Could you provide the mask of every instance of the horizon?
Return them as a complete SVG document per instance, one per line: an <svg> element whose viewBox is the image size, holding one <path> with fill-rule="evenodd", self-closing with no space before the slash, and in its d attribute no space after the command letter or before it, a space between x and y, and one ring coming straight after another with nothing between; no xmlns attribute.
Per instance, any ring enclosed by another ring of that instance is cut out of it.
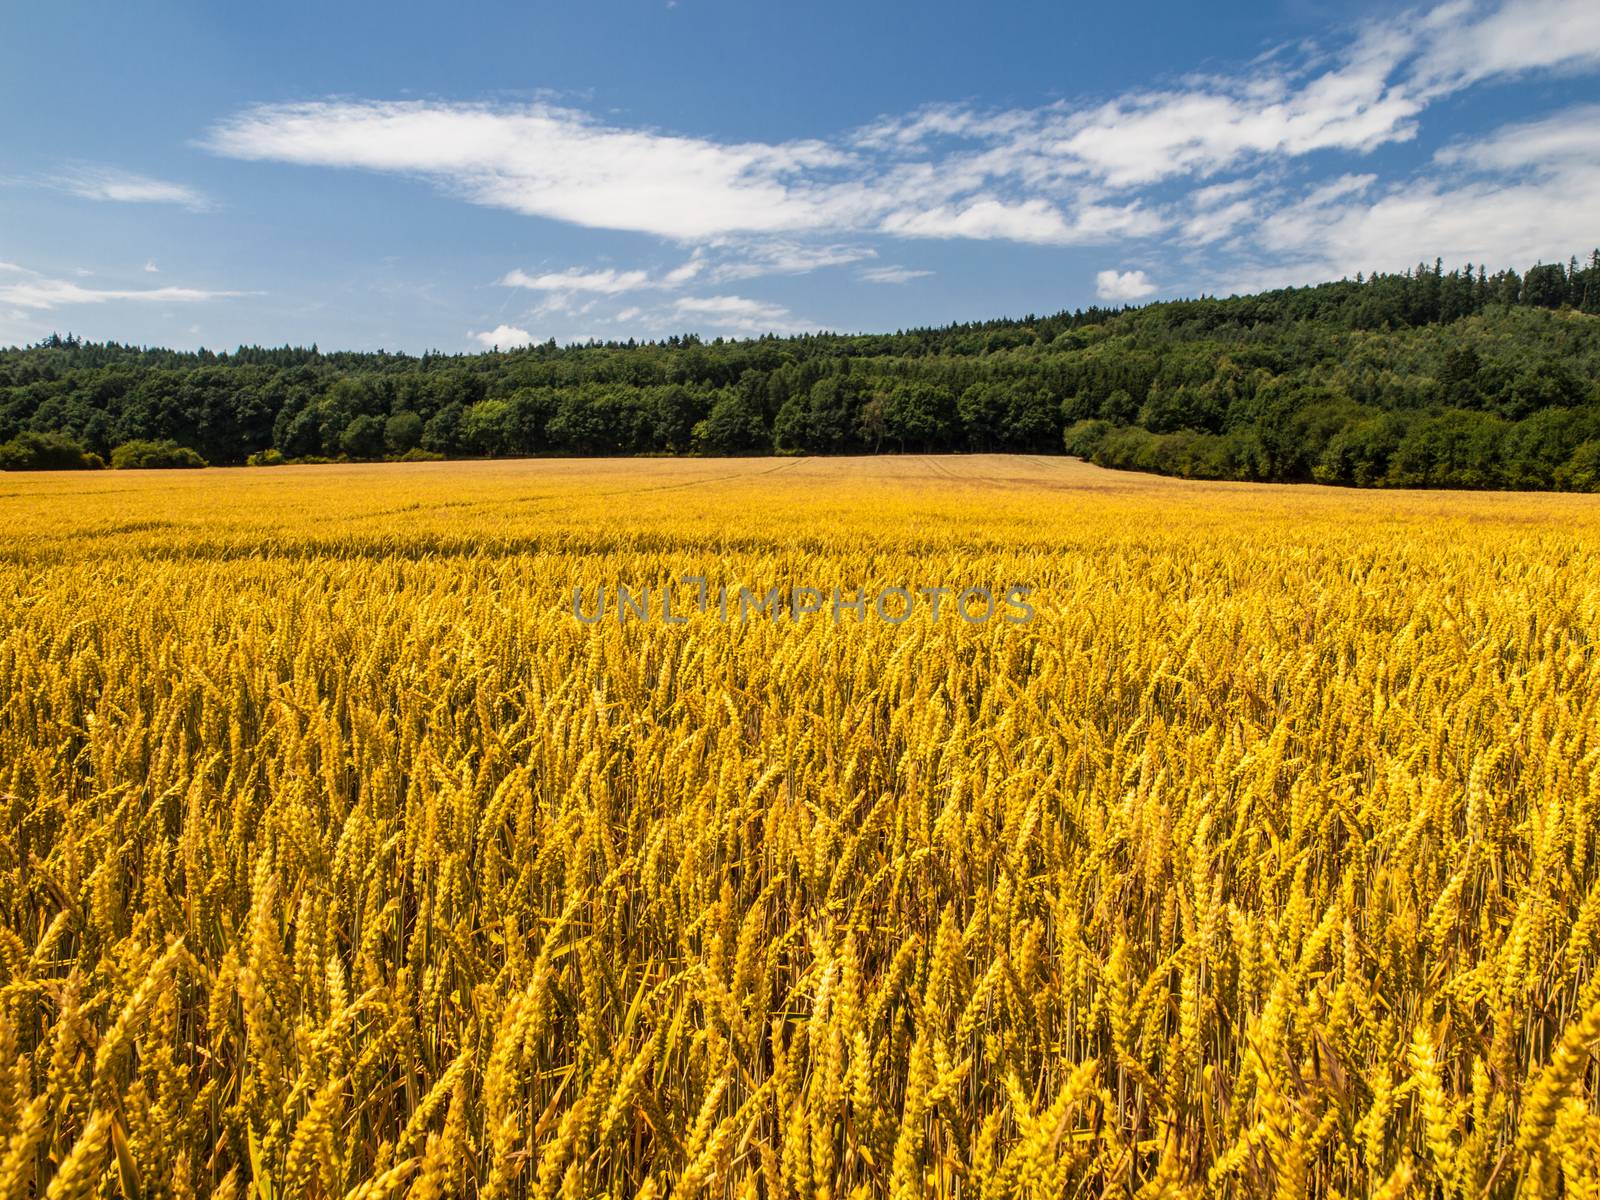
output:
<svg viewBox="0 0 1600 1200"><path fill-rule="evenodd" d="M1102 304L1040 313L953 320L943 324L871 330L818 329L783 334L772 332L730 336L708 336L691 329L646 339L634 338L561 343L553 339L506 346L485 346L451 351L436 347L415 351L378 347L364 350L345 347L324 348L319 344L274 344L258 341L237 343L231 348L203 344L189 349L153 343L134 343L84 338L72 331L53 330L36 342L25 345L0 345L0 353L75 346L104 346L145 353L210 354L223 359L248 351L305 353L315 355L365 355L415 359L472 357L534 350L562 352L595 348L676 348L695 345L718 345L813 338L861 338L905 336L925 332L946 332L967 328L1028 324L1032 322L1078 318L1103 312L1110 318L1168 304L1223 301L1353 283L1359 285L1384 277L1411 278L1416 274L1414 267L1402 271L1373 273L1246 293L1181 295L1111 306ZM1487 264L1463 264L1448 273L1484 271ZM1576 255L1551 263L1536 262L1527 266L1564 265L1580 261ZM1504 266L1491 273L1491 279L1503 273L1522 274L1516 266ZM1591 261L1600 261L1600 248L1594 249Z"/></svg>

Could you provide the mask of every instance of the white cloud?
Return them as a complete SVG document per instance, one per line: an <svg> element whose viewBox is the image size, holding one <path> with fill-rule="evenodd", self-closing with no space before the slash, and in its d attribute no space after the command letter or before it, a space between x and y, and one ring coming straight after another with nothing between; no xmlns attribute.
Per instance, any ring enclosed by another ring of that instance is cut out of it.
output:
<svg viewBox="0 0 1600 1200"><path fill-rule="evenodd" d="M698 321L711 331L729 331L750 334L800 332L808 326L797 321L785 306L735 295L713 295L701 297L683 297L674 302L671 313L680 320Z"/></svg>
<svg viewBox="0 0 1600 1200"><path fill-rule="evenodd" d="M779 143L732 143L605 125L576 110L542 104L514 108L419 102L329 101L252 108L213 128L204 143L215 152L238 158L395 172L426 177L470 201L587 226L631 230L701 244L731 237L847 231L1068 243L1148 230L1152 220L1129 210L1084 208L1043 194L1012 200L983 193L984 185L1018 175L1017 164L992 153L914 165L873 162L853 147L814 140ZM815 269L817 247L808 247L806 257L791 267L778 256L763 266L776 271ZM970 128L980 133L1007 124L972 119Z"/></svg>
<svg viewBox="0 0 1600 1200"><path fill-rule="evenodd" d="M678 267L668 272L662 277L662 281L665 286L674 287L688 282L700 274L706 266L701 251L697 250L689 260Z"/></svg>
<svg viewBox="0 0 1600 1200"><path fill-rule="evenodd" d="M1149 296L1158 290L1157 286L1142 269L1119 272L1113 269L1098 271L1096 278L1096 293L1102 299L1114 302L1126 302Z"/></svg>
<svg viewBox="0 0 1600 1200"><path fill-rule="evenodd" d="M1418 39L1424 46L1415 70L1417 82L1431 94L1461 89L1481 79L1542 69L1561 70L1600 65L1600 7L1591 0L1514 0L1498 5L1462 1L1441 5L1421 19Z"/></svg>
<svg viewBox="0 0 1600 1200"><path fill-rule="evenodd" d="M203 145L235 158L379 171L418 177L470 202L580 225L640 232L695 247L678 266L623 270L605 265L507 274L501 282L545 296L536 314L588 312L607 298L727 285L756 276L803 273L872 259L868 237L992 240L1044 246L1113 245L1170 236L1200 258L1211 246L1228 255L1241 279L1306 279L1364 269L1395 269L1424 255L1503 263L1560 255L1593 242L1594 161L1600 160L1600 106L1573 109L1441 152L1436 167L1413 178L1378 178L1359 160L1380 148L1413 140L1440 99L1485 80L1600 67L1600 3L1595 0L1446 0L1359 26L1330 47L1299 46L1259 57L1232 73L1172 79L1089 102L987 110L968 104L936 104L823 139L733 142L627 124L547 101L515 105L353 99L251 107L212 127ZM1136 300L1157 290L1138 270L1101 273L1102 297ZM795 319L784 309L722 313L748 328ZM665 300L643 316L713 318L713 310L682 309ZM906 282L905 268L860 268L863 282Z"/></svg>
<svg viewBox="0 0 1600 1200"><path fill-rule="evenodd" d="M590 292L608 295L615 295L651 286L649 274L642 270L619 272L613 269L584 271L578 267L566 271L540 274L535 277L519 269L512 270L499 281L505 286L548 292Z"/></svg>
<svg viewBox="0 0 1600 1200"><path fill-rule="evenodd" d="M1593 196L1600 187L1600 166L1575 169L1564 178L1565 187L1555 189L1540 182L1479 181L1456 187L1420 182L1393 187L1370 202L1355 199L1316 206L1303 204L1274 215L1263 226L1263 245L1292 265L1285 274L1302 279L1335 277L1373 269L1395 270L1411 264L1419 257L1440 257L1453 264L1471 262L1506 265L1561 259L1595 240Z"/></svg>
<svg viewBox="0 0 1600 1200"><path fill-rule="evenodd" d="M1207 245L1223 238L1254 219L1258 210L1257 205L1248 200L1241 200L1213 209L1199 211L1184 224L1183 233L1190 242L1199 245Z"/></svg>
<svg viewBox="0 0 1600 1200"><path fill-rule="evenodd" d="M1195 209L1212 209L1224 206L1236 201L1256 188L1256 182L1248 179L1241 179L1194 189L1187 198L1188 202Z"/></svg>
<svg viewBox="0 0 1600 1200"><path fill-rule="evenodd" d="M1419 118L1432 100L1483 79L1525 71L1600 64L1600 5L1591 0L1510 0L1497 6L1451 0L1432 9L1409 13L1394 21L1368 25L1326 70L1303 81L1277 63L1241 77L1201 79L1183 88L1128 94L1085 112L1060 106L995 115L980 123L969 114L945 113L932 126L942 131L985 128L995 150L1019 174L1040 179L1081 173L1111 188L1135 187L1181 176L1208 177L1262 157L1296 158L1327 149L1361 153L1415 136ZM930 125L924 113L904 127L914 132Z"/></svg>
<svg viewBox="0 0 1600 1200"><path fill-rule="evenodd" d="M47 310L63 306L117 302L154 303L194 303L236 296L241 293L226 291L215 291L181 287L165 287L149 289L119 289L89 288L69 281L45 278L31 272L24 272L28 277L20 282L0 284L0 302L22 309Z"/></svg>
<svg viewBox="0 0 1600 1200"><path fill-rule="evenodd" d="M83 198L107 202L174 204L198 212L211 208L209 197L187 185L105 168L84 166L71 169L53 177L49 182Z"/></svg>
<svg viewBox="0 0 1600 1200"><path fill-rule="evenodd" d="M159 268L153 260L148 260L143 268L143 272L154 274L159 272Z"/></svg>
<svg viewBox="0 0 1600 1200"><path fill-rule="evenodd" d="M878 284L904 284L920 278L931 276L933 272L929 270L915 269L899 266L884 266L864 269L858 275L863 282Z"/></svg>
<svg viewBox="0 0 1600 1200"><path fill-rule="evenodd" d="M502 323L492 330L481 332L469 332L467 336L481 345L485 349L501 348L508 349L530 345L536 340L527 330Z"/></svg>
<svg viewBox="0 0 1600 1200"><path fill-rule="evenodd" d="M1060 243L1072 240L1071 228L1060 212L1045 201L1036 199L1013 203L985 197L962 207L948 206L917 210L903 210L890 214L884 221L885 231L902 235L933 238L1005 239L1033 243Z"/></svg>
<svg viewBox="0 0 1600 1200"><path fill-rule="evenodd" d="M1368 33L1331 58L1332 64L1312 77L1270 59L1235 77L1190 78L1179 86L1131 92L1082 109L1060 103L1029 109L985 113L944 105L896 119L884 119L857 137L861 144L936 163L935 179L965 178L991 187L1003 180L1025 193L1068 199L1070 209L1097 201L1096 189L1127 190L1181 177L1204 178L1266 158L1296 158L1327 149L1360 153L1413 136L1424 103L1397 74L1413 43L1398 35L1379 37ZM950 151L950 141L977 146L976 151ZM1094 232L1092 223L1073 220L1076 232Z"/></svg>
<svg viewBox="0 0 1600 1200"><path fill-rule="evenodd" d="M679 239L698 239L736 232L775 232L806 229L847 221L859 203L851 191L813 177L849 165L848 156L822 142L729 143L605 125L576 110L541 104L512 108L419 102L331 101L254 107L214 128L205 141L211 149L231 157L409 173L431 177L475 202L592 227L628 229Z"/></svg>
<svg viewBox="0 0 1600 1200"><path fill-rule="evenodd" d="M709 249L701 247L679 266L659 273L643 269L577 268L533 274L521 269L511 270L498 281L503 286L534 291L545 297L529 315L544 318L559 314L590 315L598 301L579 302L579 296L612 297L644 291L676 292L699 278L713 284L775 274L800 274L825 267L852 263L874 257L876 252L866 247L831 244L813 244L782 240L723 240ZM625 311L635 316L642 310L635 305Z"/></svg>
<svg viewBox="0 0 1600 1200"><path fill-rule="evenodd" d="M1544 120L1502 128L1477 141L1454 145L1436 157L1445 169L1429 168L1417 178L1382 182L1373 174L1342 176L1269 213L1250 234L1249 245L1266 256L1232 274L1226 290L1245 291L1351 276L1359 271L1398 270L1438 257L1453 266L1469 262L1498 267L1559 260L1596 242L1593 198L1600 191L1600 134L1593 129L1593 108L1578 108Z"/></svg>
<svg viewBox="0 0 1600 1200"><path fill-rule="evenodd" d="M1295 157L1331 148L1360 152L1413 135L1420 104L1387 88L1380 77L1331 73L1294 93L1276 81L1268 88L1239 96L1209 92L1163 93L1131 97L1109 104L1084 119L1064 122L1064 138L1055 148L1067 169L1081 168L1113 188L1141 185L1180 175L1210 176L1254 156L1275 155Z"/></svg>
<svg viewBox="0 0 1600 1200"><path fill-rule="evenodd" d="M749 260L770 272L815 269L819 247L808 245L792 269L778 252L785 236L839 231L1067 245L1152 235L1171 225L1147 202L1111 199L1110 194L1179 177L1208 178L1265 156L1296 157L1327 149L1361 152L1412 136L1424 102L1397 72L1424 35L1408 29L1392 36L1360 38L1325 70L1307 80L1269 63L1240 78L1192 80L1181 87L1131 93L1085 109L1059 104L996 113L947 104L888 119L830 141L726 142L604 123L572 108L346 100L252 107L213 128L204 144L229 156L403 173L426 177L473 202L588 226L630 230L701 243L755 235L769 238L770 258ZM858 249L832 246L838 262Z"/></svg>
<svg viewBox="0 0 1600 1200"><path fill-rule="evenodd" d="M1538 120L1504 126L1485 137L1449 146L1435 155L1435 161L1444 166L1511 172L1529 168L1546 172L1561 170L1575 163L1600 161L1600 104L1577 106Z"/></svg>
<svg viewBox="0 0 1600 1200"><path fill-rule="evenodd" d="M702 297L685 297L674 303L674 310L680 314L731 316L754 318L766 315L781 316L788 311L780 306L733 295L718 295Z"/></svg>
<svg viewBox="0 0 1600 1200"><path fill-rule="evenodd" d="M710 267L709 278L715 283L778 274L804 274L834 266L847 265L877 256L876 251L866 246L838 244L808 244L787 240L724 243L719 249L724 260Z"/></svg>

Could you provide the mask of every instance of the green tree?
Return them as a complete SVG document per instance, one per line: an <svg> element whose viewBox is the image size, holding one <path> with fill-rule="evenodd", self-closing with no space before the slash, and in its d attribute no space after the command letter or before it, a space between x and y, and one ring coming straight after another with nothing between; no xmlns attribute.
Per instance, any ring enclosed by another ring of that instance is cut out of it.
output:
<svg viewBox="0 0 1600 1200"><path fill-rule="evenodd" d="M693 437L695 447L703 452L726 454L744 453L772 447L771 436L752 397L741 390L724 390L711 406L706 418L695 426Z"/></svg>
<svg viewBox="0 0 1600 1200"><path fill-rule="evenodd" d="M105 465L96 456L86 452L81 445L60 433L22 432L5 443L0 443L0 470L14 471L27 470L53 470L88 469Z"/></svg>
<svg viewBox="0 0 1600 1200"><path fill-rule="evenodd" d="M1110 392L1100 410L1100 416L1114 424L1121 425L1130 424L1137 419L1141 408L1127 389L1117 388Z"/></svg>
<svg viewBox="0 0 1600 1200"><path fill-rule="evenodd" d="M490 400L478 401L464 410L460 428L460 444L469 453L491 457L504 455L513 449L512 406L507 400Z"/></svg>
<svg viewBox="0 0 1600 1200"><path fill-rule="evenodd" d="M207 467L207 461L193 449L169 440L159 441L138 440L121 444L113 450L111 460L112 469L193 469Z"/></svg>
<svg viewBox="0 0 1600 1200"><path fill-rule="evenodd" d="M352 419L340 435L340 449L350 457L357 459L381 459L385 449L386 422L375 415L361 414Z"/></svg>
<svg viewBox="0 0 1600 1200"><path fill-rule="evenodd" d="M462 446L462 425L464 408L459 402L453 402L438 410L425 424L421 440L421 448L436 453L447 455L459 452Z"/></svg>
<svg viewBox="0 0 1600 1200"><path fill-rule="evenodd" d="M404 411L392 414L383 425L383 441L385 449L392 455L398 456L420 445L424 427L424 421L418 413L411 411Z"/></svg>
<svg viewBox="0 0 1600 1200"><path fill-rule="evenodd" d="M785 450L799 449L814 453L840 453L852 444L851 430L859 400L859 388L847 376L831 375L818 380L807 390L791 395L778 412L774 425L774 437L777 448Z"/></svg>
<svg viewBox="0 0 1600 1200"><path fill-rule="evenodd" d="M959 420L955 398L947 387L911 382L897 384L889 393L883 410L884 435L903 451L909 448L927 451L950 448L954 440L954 431Z"/></svg>

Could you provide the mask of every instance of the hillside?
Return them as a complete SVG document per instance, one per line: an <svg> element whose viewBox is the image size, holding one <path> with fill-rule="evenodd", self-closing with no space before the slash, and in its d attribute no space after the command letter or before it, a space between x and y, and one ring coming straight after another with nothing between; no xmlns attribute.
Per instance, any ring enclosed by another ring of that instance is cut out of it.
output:
<svg viewBox="0 0 1600 1200"><path fill-rule="evenodd" d="M1207 298L860 336L826 335L705 342L691 335L643 344L546 345L473 355L349 353L243 347L233 353L178 352L56 338L0 353L0 467L94 462L133 442L122 463L179 462L142 443L174 443L217 465L286 459L693 453L1063 452L1108 465L1202 478L1324 482L1362 486L1596 489L1600 470L1600 250L1587 263L1537 265L1523 272L1433 267L1225 299Z"/></svg>

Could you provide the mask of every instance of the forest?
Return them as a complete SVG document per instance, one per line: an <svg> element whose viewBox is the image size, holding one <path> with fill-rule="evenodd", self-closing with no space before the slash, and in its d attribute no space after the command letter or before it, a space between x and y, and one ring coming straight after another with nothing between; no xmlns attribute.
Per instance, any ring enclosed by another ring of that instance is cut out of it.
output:
<svg viewBox="0 0 1600 1200"><path fill-rule="evenodd" d="M502 456L687 454L1068 453L1111 467L1211 479L1319 482L1358 486L1595 490L1600 487L1600 249L1586 259L1507 270L1420 264L1414 269L1230 298L1209 297L865 335L828 334L707 341L690 334L644 343L546 344L478 354L323 353L313 346L185 352L84 341L68 333L0 353L0 469L188 466Z"/></svg>

